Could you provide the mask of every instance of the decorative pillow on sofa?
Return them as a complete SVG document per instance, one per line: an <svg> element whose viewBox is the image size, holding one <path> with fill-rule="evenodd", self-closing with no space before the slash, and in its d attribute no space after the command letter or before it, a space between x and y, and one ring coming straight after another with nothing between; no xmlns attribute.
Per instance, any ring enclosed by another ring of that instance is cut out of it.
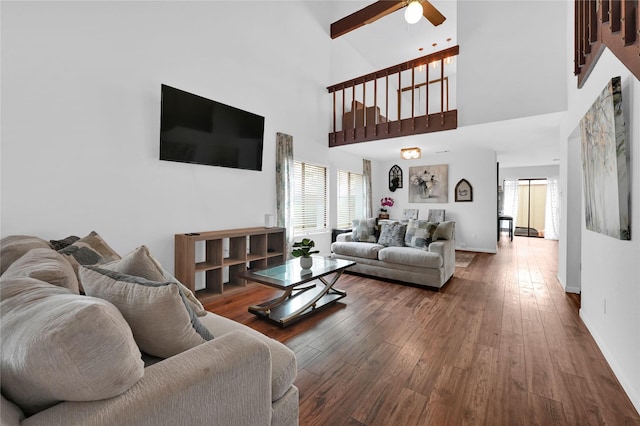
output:
<svg viewBox="0 0 640 426"><path fill-rule="evenodd" d="M426 248L434 239L435 241L434 234L439 224L434 222L429 222L426 220L415 220L411 219L408 224L405 239L406 246L420 248Z"/></svg>
<svg viewBox="0 0 640 426"><path fill-rule="evenodd" d="M454 238L455 221L446 221L438 224L438 226L434 233L433 240L450 240Z"/></svg>
<svg viewBox="0 0 640 426"><path fill-rule="evenodd" d="M34 236L18 235L14 235L0 239L0 274L4 273L10 265L32 249L37 248L51 248L51 245L46 241L40 238Z"/></svg>
<svg viewBox="0 0 640 426"><path fill-rule="evenodd" d="M67 288L77 295L79 292L79 286L77 276L70 263L61 254L50 248L35 248L28 252L10 266L3 275L3 277L10 277L17 276L34 278L56 286Z"/></svg>
<svg viewBox="0 0 640 426"><path fill-rule="evenodd" d="M399 247L403 247L405 244L405 234L407 229L407 225L398 222L394 222L390 223L387 222L382 224L381 232L379 237L378 244L386 246Z"/></svg>
<svg viewBox="0 0 640 426"><path fill-rule="evenodd" d="M98 265L110 262L121 258L104 240L101 236L93 230L91 233L68 246L57 251L66 257L73 267L77 275L79 265ZM84 291L81 280L79 280L80 291Z"/></svg>
<svg viewBox="0 0 640 426"><path fill-rule="evenodd" d="M3 395L16 404L29 416L61 401L91 401L109 398L119 395L135 384L144 375L144 365L130 328L118 310L111 304L103 300L74 294L67 289L59 287L28 277L1 277L0 282L0 307L2 326L2 348L0 356Z"/></svg>
<svg viewBox="0 0 640 426"><path fill-rule="evenodd" d="M357 219L353 220L353 224L352 239L353 242L378 242L375 234L376 230L376 218L370 218L368 219Z"/></svg>
<svg viewBox="0 0 640 426"><path fill-rule="evenodd" d="M185 295L177 283L168 281L158 282L109 270L95 266L80 266L79 270L81 282L88 295L107 300L117 307L132 329L134 337L141 350L156 357L167 358L192 348L214 338L202 324L189 304Z"/></svg>
<svg viewBox="0 0 640 426"><path fill-rule="evenodd" d="M191 291L168 272L162 268L161 264L156 259L152 257L147 247L142 245L124 256L120 259L106 264L100 265L101 268L125 274L144 278L150 281L168 281L177 283L197 316L204 316L207 312L199 301Z"/></svg>
<svg viewBox="0 0 640 426"><path fill-rule="evenodd" d="M49 240L49 241L52 246L54 250L58 251L67 247L71 245L77 241L80 240L80 237L72 235L62 239L58 240Z"/></svg>

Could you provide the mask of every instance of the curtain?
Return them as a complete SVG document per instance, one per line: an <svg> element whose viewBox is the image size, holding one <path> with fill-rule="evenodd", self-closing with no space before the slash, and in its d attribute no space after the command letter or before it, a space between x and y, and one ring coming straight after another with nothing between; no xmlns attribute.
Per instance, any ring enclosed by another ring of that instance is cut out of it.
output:
<svg viewBox="0 0 640 426"><path fill-rule="evenodd" d="M519 194L519 186L517 180L513 181L504 180L504 204L503 215L512 217L514 221L514 226L517 219L518 212Z"/></svg>
<svg viewBox="0 0 640 426"><path fill-rule="evenodd" d="M559 238L559 217L560 213L559 208L560 207L559 200L558 177L547 178L547 196L545 212L545 239L558 240Z"/></svg>
<svg viewBox="0 0 640 426"><path fill-rule="evenodd" d="M286 234L286 246L287 259L290 255L294 241L293 228L293 180L294 170L293 147L293 140L292 136L278 132L276 136L276 206L277 226L285 228Z"/></svg>
<svg viewBox="0 0 640 426"><path fill-rule="evenodd" d="M372 176L371 161L369 160L363 159L363 176L364 208L365 218L369 218L373 217L372 188Z"/></svg>

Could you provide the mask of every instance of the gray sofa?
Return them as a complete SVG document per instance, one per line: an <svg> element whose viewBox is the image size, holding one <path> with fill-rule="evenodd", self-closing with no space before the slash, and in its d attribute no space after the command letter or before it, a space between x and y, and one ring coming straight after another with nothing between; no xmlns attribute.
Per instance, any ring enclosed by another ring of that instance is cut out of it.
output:
<svg viewBox="0 0 640 426"><path fill-rule="evenodd" d="M298 390L293 383L297 373L295 354L284 345L232 320L205 311L195 297L152 259L143 245L120 259L96 233L58 250L53 249L52 243L36 237L16 236L3 238L1 242L0 311L2 350L0 358L1 378L0 418L2 426L33 425L289 425L298 425ZM155 282L143 277L154 272L165 278ZM78 294L81 286L87 295Z"/></svg>
<svg viewBox="0 0 640 426"><path fill-rule="evenodd" d="M371 237L368 241L353 241L354 233L344 233L337 236L336 241L331 246L331 257L355 261L357 263L347 271L389 280L398 281L423 286L432 289L438 289L445 285L452 276L455 270L455 223L451 221L438 224L436 229L431 236L426 230L418 239L415 235L407 234L393 245L379 244L388 242L379 240L375 243ZM407 225L410 231L413 224L427 225L426 221L412 221ZM398 227L398 231L402 232L402 228Z"/></svg>

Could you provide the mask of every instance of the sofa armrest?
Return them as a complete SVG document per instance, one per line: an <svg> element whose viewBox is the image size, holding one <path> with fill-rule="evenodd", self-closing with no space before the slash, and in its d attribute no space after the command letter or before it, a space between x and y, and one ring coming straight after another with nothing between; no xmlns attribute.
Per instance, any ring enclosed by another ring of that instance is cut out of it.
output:
<svg viewBox="0 0 640 426"><path fill-rule="evenodd" d="M146 368L142 379L122 395L104 400L88 402L63 402L26 419L22 425L122 425L126 424L147 425L210 424L233 425L268 425L271 421L271 356L268 346L257 338L243 331L234 331L212 340Z"/></svg>
<svg viewBox="0 0 640 426"><path fill-rule="evenodd" d="M442 257L443 261L443 267L447 276L453 275L455 268L455 239L449 240L439 240L431 243L428 248L428 252L438 253Z"/></svg>
<svg viewBox="0 0 640 426"><path fill-rule="evenodd" d="M352 233L350 232L344 232L346 233L338 234L336 237L336 242L352 242Z"/></svg>

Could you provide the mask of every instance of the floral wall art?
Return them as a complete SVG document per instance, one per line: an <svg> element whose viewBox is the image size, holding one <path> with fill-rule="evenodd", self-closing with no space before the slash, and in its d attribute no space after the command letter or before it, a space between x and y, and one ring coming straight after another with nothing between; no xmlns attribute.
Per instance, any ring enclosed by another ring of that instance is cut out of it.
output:
<svg viewBox="0 0 640 426"><path fill-rule="evenodd" d="M580 122L586 223L587 229L623 240L630 240L630 213L629 208L630 182L627 164L627 149L625 141L624 121L622 107L621 77L615 77L610 81Z"/></svg>
<svg viewBox="0 0 640 426"><path fill-rule="evenodd" d="M409 167L409 174L410 182L409 189L409 202L416 203L448 203L448 165L431 165L427 166Z"/></svg>

